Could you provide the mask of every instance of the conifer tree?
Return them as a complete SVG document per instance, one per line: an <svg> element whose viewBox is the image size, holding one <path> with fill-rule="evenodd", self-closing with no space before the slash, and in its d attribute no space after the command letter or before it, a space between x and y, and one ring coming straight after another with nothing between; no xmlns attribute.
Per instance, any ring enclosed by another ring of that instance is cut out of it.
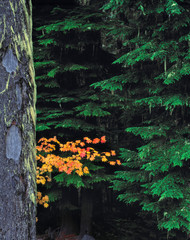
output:
<svg viewBox="0 0 190 240"><path fill-rule="evenodd" d="M116 110L118 101L114 100L115 96L110 97L105 93L100 93L92 87L90 88L91 84L111 75L111 63L113 59L112 55L104 51L101 47L101 29L108 27L103 23L104 14L99 9L100 5L100 1L93 1L93 4L88 5L82 4L83 6L75 5L66 9L64 7L54 7L54 9L50 9L51 14L48 13L49 17L42 27L40 18L39 24L35 33L38 37L35 45L35 57L36 79L38 87L38 95L37 110L38 116L37 121L37 128L38 136L49 136L56 135L67 140L71 140L85 136L95 137L101 134L111 135L116 138L115 133L111 133L108 129L113 126L115 121L109 110L111 104ZM72 193L76 194L77 190L81 200L80 207L76 201L74 207L71 203L69 209L72 213L72 209L81 208L81 219L80 236L84 235L86 228L90 231L90 227L92 218L92 207L94 199L92 199L92 192L96 191L100 184L110 179L109 170L105 173L100 163L93 170L98 172L90 177L79 178L79 176L62 173L56 176L55 178L59 185L51 183L49 197L51 201L62 200L56 205L66 211L68 204L63 202L68 198L72 202L69 198L68 189L72 189ZM62 216L62 222L66 218L65 222L70 223L67 210L67 216ZM64 190L67 186L67 193L63 195ZM108 118L112 120L110 125Z"/></svg>
<svg viewBox="0 0 190 240"><path fill-rule="evenodd" d="M107 12L110 22L115 22L107 35L108 38L116 39L121 42L121 48L120 55L114 64L121 64L123 68L123 73L93 85L105 91L113 90L115 95L125 97L125 105L123 105L123 119L126 125L126 136L130 139L126 143L126 148L121 148L121 157L124 161L124 167L123 171L116 172L116 179L113 183L113 189L119 191L119 199L128 204L138 202L144 211L150 211L157 219L159 229L165 229L169 232L180 230L188 233L190 229L190 207L189 174L190 166L189 117L190 113L189 94L189 81L190 67L189 60L190 56L189 33L190 20L189 15L189 3L180 0L154 1L129 1L125 0L119 1L111 0L102 8Z"/></svg>
<svg viewBox="0 0 190 240"><path fill-rule="evenodd" d="M35 32L38 38L35 44L35 57L36 79L38 87L38 94L37 111L38 115L37 124L37 131L42 133L44 137L47 132L50 136L52 135L63 136L71 141L73 132L79 137L88 135L94 137L96 133L98 137L100 135L105 135L107 121L103 118L111 116L109 109L108 101L113 105L116 103L105 94L100 94L93 88L88 87L93 83L105 78L107 76L111 76L111 63L113 60L112 56L104 51L101 47L101 29L107 28L103 21L104 14L99 9L100 4L95 2L89 6L85 5L80 6L76 4L68 9L61 7L55 7L46 14L51 15L42 27L41 25L41 19Z"/></svg>
<svg viewBox="0 0 190 240"><path fill-rule="evenodd" d="M55 7L47 13L49 17L43 26L41 26L41 21L39 17L39 23L35 33L39 36L35 43L35 57L36 79L38 87L38 95L37 110L38 116L37 121L37 128L38 136L49 136L56 135L70 141L85 136L96 137L94 136L106 133L109 139L108 123L108 118L112 118L112 124L109 124L113 127L114 120L109 110L110 108L109 104L116 108L117 107L113 98L108 97L106 93L99 93L89 85L111 75L110 70L113 59L111 55L105 52L101 47L101 30L106 27L103 21L104 14L99 9L100 5L100 1L93 1L93 4L88 5L84 4L81 6L77 4L65 9L64 6L60 7ZM57 182L60 182L60 188L56 187L55 191L51 191L49 195L52 201L57 200L58 196L67 186L67 190L73 186L75 187L74 192L82 190L82 198L92 205L93 203L91 195L87 194L88 189L96 188L99 182L107 181L111 178L108 173L104 174L102 166L96 166L98 173L91 178L82 179L78 176L73 176L62 173L56 177ZM81 216L87 219L85 223L81 219L81 234L84 234L87 224L92 225L90 221L92 212L91 206L89 206L89 211L82 207ZM59 204L64 208L63 201ZM88 196L85 200L84 196ZM84 205L82 200L81 205Z"/></svg>

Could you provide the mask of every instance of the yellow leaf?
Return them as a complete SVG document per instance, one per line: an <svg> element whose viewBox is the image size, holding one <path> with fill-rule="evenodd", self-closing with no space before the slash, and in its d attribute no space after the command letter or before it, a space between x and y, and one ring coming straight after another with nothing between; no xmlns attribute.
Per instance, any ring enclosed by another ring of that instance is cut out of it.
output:
<svg viewBox="0 0 190 240"><path fill-rule="evenodd" d="M89 171L88 167L84 167L83 171L86 175L87 173L88 175Z"/></svg>
<svg viewBox="0 0 190 240"><path fill-rule="evenodd" d="M112 155L108 152L105 152L105 155L109 157L110 156Z"/></svg>
<svg viewBox="0 0 190 240"><path fill-rule="evenodd" d="M117 163L113 161L110 161L109 164L111 165L115 165Z"/></svg>
<svg viewBox="0 0 190 240"><path fill-rule="evenodd" d="M104 155L102 158L102 162L107 162L108 160Z"/></svg>
<svg viewBox="0 0 190 240"><path fill-rule="evenodd" d="M44 207L46 208L50 205L48 203L44 203Z"/></svg>

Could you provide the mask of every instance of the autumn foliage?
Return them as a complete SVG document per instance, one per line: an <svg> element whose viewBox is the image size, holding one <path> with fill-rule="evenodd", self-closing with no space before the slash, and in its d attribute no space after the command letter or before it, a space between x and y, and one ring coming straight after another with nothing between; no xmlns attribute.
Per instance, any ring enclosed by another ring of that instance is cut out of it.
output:
<svg viewBox="0 0 190 240"><path fill-rule="evenodd" d="M81 176L90 174L90 169L86 166L84 160L89 161L98 161L105 162L111 165L121 165L120 160L109 160L110 156L111 157L117 156L114 150L107 152L99 152L90 146L97 144L102 144L106 142L105 135L100 138L96 138L92 140L88 137L84 137L83 140L77 140L74 142L67 142L63 144L59 141L58 141L56 137L47 139L42 137L38 142L40 144L36 147L37 151L37 161L41 163L37 166L37 184L41 184L43 185L47 182L51 182L51 172L56 169L60 172L64 172L68 174L75 173ZM41 192L37 192L37 202L45 207L48 207L48 203L49 199L47 195L43 197ZM59 155L52 153L59 151Z"/></svg>

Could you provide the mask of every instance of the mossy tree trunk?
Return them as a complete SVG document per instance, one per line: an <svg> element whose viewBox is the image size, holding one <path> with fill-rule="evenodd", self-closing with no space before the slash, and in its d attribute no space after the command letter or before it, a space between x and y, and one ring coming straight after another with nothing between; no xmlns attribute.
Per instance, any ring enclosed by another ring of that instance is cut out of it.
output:
<svg viewBox="0 0 190 240"><path fill-rule="evenodd" d="M31 240L36 239L35 223L36 203L35 199L36 191L35 160L35 123L36 119L35 112L35 85L32 52L32 21L31 10L32 12L31 0L1 0L0 3L0 91L0 121L1 125L0 130L0 218L0 240Z"/></svg>

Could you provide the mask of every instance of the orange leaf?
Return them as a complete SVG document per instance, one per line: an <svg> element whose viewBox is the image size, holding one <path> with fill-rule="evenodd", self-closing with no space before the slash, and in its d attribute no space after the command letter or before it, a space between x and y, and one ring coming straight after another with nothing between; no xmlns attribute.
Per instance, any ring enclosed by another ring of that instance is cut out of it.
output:
<svg viewBox="0 0 190 240"><path fill-rule="evenodd" d="M117 155L116 154L114 150L111 150L111 155L113 156Z"/></svg>
<svg viewBox="0 0 190 240"><path fill-rule="evenodd" d="M108 161L106 157L104 155L102 158L102 162L107 162Z"/></svg>
<svg viewBox="0 0 190 240"><path fill-rule="evenodd" d="M40 199L42 198L42 193L41 192L37 192L37 198Z"/></svg>
<svg viewBox="0 0 190 240"><path fill-rule="evenodd" d="M92 140L90 138L86 137L82 138L86 141L86 143L90 144L88 143L92 143Z"/></svg>
<svg viewBox="0 0 190 240"><path fill-rule="evenodd" d="M67 170L67 169L66 165L61 166L59 168L59 172L66 172Z"/></svg>
<svg viewBox="0 0 190 240"><path fill-rule="evenodd" d="M106 142L106 138L107 137L103 136L101 138L101 143L105 143Z"/></svg>
<svg viewBox="0 0 190 240"><path fill-rule="evenodd" d="M77 152L77 148L72 146L70 149L70 151L75 152L73 153Z"/></svg>
<svg viewBox="0 0 190 240"><path fill-rule="evenodd" d="M117 163L113 161L110 161L109 164L111 165L115 165Z"/></svg>
<svg viewBox="0 0 190 240"><path fill-rule="evenodd" d="M47 139L43 137L44 138L41 138L38 142L38 143L42 141L47 141Z"/></svg>
<svg viewBox="0 0 190 240"><path fill-rule="evenodd" d="M121 164L120 160L116 160L116 162L118 165L122 165Z"/></svg>
<svg viewBox="0 0 190 240"><path fill-rule="evenodd" d="M38 151L42 151L42 145L38 146L36 146L36 148Z"/></svg>
<svg viewBox="0 0 190 240"><path fill-rule="evenodd" d="M80 176L84 175L82 174L84 173L80 170L76 170L76 173Z"/></svg>
<svg viewBox="0 0 190 240"><path fill-rule="evenodd" d="M69 175L73 172L71 171L73 170L69 169L65 172Z"/></svg>
<svg viewBox="0 0 190 240"><path fill-rule="evenodd" d="M85 145L84 141L83 143L82 141L80 144L81 147L84 147Z"/></svg>
<svg viewBox="0 0 190 240"><path fill-rule="evenodd" d="M90 157L90 161L96 160L95 159L95 157L93 155Z"/></svg>
<svg viewBox="0 0 190 240"><path fill-rule="evenodd" d="M81 149L82 151L81 150L80 155L82 158L86 156L86 154L85 149Z"/></svg>
<svg viewBox="0 0 190 240"><path fill-rule="evenodd" d="M98 144L100 141L100 139L96 138L94 139L93 139L92 143L94 144Z"/></svg>
<svg viewBox="0 0 190 240"><path fill-rule="evenodd" d="M110 156L112 155L108 152L105 152L105 155L109 157Z"/></svg>

